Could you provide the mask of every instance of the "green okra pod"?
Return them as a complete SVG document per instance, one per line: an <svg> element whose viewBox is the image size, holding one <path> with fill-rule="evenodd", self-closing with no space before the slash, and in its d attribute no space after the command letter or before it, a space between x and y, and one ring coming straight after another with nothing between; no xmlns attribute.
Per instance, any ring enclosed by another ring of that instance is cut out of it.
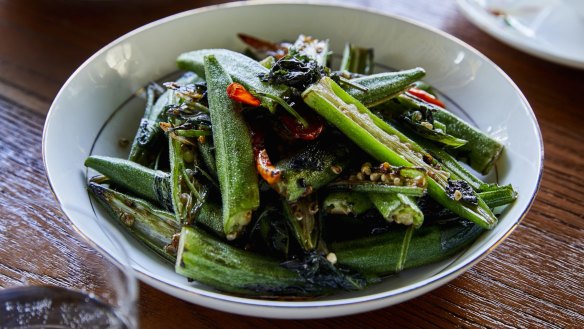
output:
<svg viewBox="0 0 584 329"><path fill-rule="evenodd" d="M306 196L337 178L350 161L348 156L349 150L347 146L342 143L337 143L328 139L326 140L321 139L311 143L306 147L286 158L281 160L276 163L275 167L282 172L282 177L274 186L275 190L280 194L285 197L287 201L292 202L303 196Z"/></svg>
<svg viewBox="0 0 584 329"><path fill-rule="evenodd" d="M419 228L423 224L424 216L422 212L417 205L414 199L401 193L380 194L378 193L368 193L369 198L375 207L380 213L386 221L406 225L411 225L415 228Z"/></svg>
<svg viewBox="0 0 584 329"><path fill-rule="evenodd" d="M333 192L328 194L323 201L323 211L333 215L350 215L357 216L362 214L371 209L373 205L366 193L354 192L348 191L350 192Z"/></svg>
<svg viewBox="0 0 584 329"><path fill-rule="evenodd" d="M209 109L211 118L218 179L221 192L223 213L223 221L225 233L228 239L235 239L245 226L250 222L252 213L259 205L259 190L251 139L248 128L240 111L240 104L231 100L226 93L227 88L232 82L231 78L219 63L214 55L205 56L204 63L205 75L207 80Z"/></svg>
<svg viewBox="0 0 584 329"><path fill-rule="evenodd" d="M294 271L282 267L278 260L270 258L234 247L207 234L201 230L193 227L183 227L180 237L175 271L179 274L222 291L236 294L254 296L304 295L322 293L323 289L310 284Z"/></svg>
<svg viewBox="0 0 584 329"><path fill-rule="evenodd" d="M475 240L484 230L477 225L467 222L461 222L457 220L446 223L440 223L429 225L424 225L413 231L406 228L395 229L388 232L354 240L337 242L330 244L330 250L336 254L337 262L361 273L382 276L398 272L403 269L407 269L440 261L456 254Z"/></svg>
<svg viewBox="0 0 584 329"><path fill-rule="evenodd" d="M205 185L201 184L195 175L199 169L199 162L196 144L184 143L180 140L170 137L169 138L170 182L173 210L178 222L184 224L189 224L193 222L201 207L206 201L208 189Z"/></svg>
<svg viewBox="0 0 584 329"><path fill-rule="evenodd" d="M269 70L256 61L244 55L230 50L222 49L204 49L183 53L178 57L177 62L179 68L192 71L204 77L208 80L204 63L204 58L209 55L213 55L233 81L240 83L248 90L253 93L257 93L262 105L266 107L271 111L275 111L277 104L273 99L261 95L264 94L272 95L281 98L289 93L289 87L281 85L271 85L262 81L259 77L260 75L267 74Z"/></svg>
<svg viewBox="0 0 584 329"><path fill-rule="evenodd" d="M467 144L455 149L447 149L448 152L458 157L465 159L472 168L483 174L488 173L502 153L503 145L498 141L469 124L443 108L428 103L407 94L403 94L395 98L393 102L389 102L383 107L387 106L393 110L400 110L424 107L433 111L434 118L446 126L448 134L466 140Z"/></svg>
<svg viewBox="0 0 584 329"><path fill-rule="evenodd" d="M355 88L346 88L347 93L354 97L367 107L372 107L384 103L402 93L411 87L413 83L422 78L425 74L425 70L421 68L413 68L413 69L391 72L385 72L357 78L349 80L368 89L365 91Z"/></svg>
<svg viewBox="0 0 584 329"><path fill-rule="evenodd" d="M141 165L129 160L122 159L103 156L90 156L85 161L85 166L94 169L107 177L117 185L137 195L145 198L158 204L168 210L173 210L170 188L170 174L159 170L154 170Z"/></svg>
<svg viewBox="0 0 584 329"><path fill-rule="evenodd" d="M478 194L485 202L488 206L492 208L504 205L509 204L515 201L517 197L517 192L513 188L511 184L503 186L492 187L479 193Z"/></svg>
<svg viewBox="0 0 584 329"><path fill-rule="evenodd" d="M373 74L374 69L375 65L374 60L374 52L373 48L365 48L356 46L350 43L346 43L344 49L340 67L339 69L341 72L345 72L369 75Z"/></svg>
<svg viewBox="0 0 584 329"><path fill-rule="evenodd" d="M485 228L491 228L496 224L497 220L485 203L478 196L476 206L451 198L445 191L450 185L448 178L450 174L434 166L435 161L428 163L423 156L424 150L403 134L372 113L357 100L348 94L329 78L325 77L303 92L302 97L307 104L340 130L365 151L380 161L386 161L393 165L400 166L414 166L424 168L428 175L428 192L430 196L444 206L457 214L478 224Z"/></svg>
<svg viewBox="0 0 584 329"><path fill-rule="evenodd" d="M112 217L116 219L135 237L159 255L172 262L174 261L176 248L172 244L172 239L174 234L178 233L180 229L172 213L162 210L157 209L147 202L137 198L132 197L91 181L88 185L88 189L91 193L108 211Z"/></svg>
<svg viewBox="0 0 584 329"><path fill-rule="evenodd" d="M289 203L284 200L282 201L284 214L290 228L303 250L308 251L316 249L320 233L320 228L316 214L318 211L318 203L314 200L308 197L297 199L297 202Z"/></svg>

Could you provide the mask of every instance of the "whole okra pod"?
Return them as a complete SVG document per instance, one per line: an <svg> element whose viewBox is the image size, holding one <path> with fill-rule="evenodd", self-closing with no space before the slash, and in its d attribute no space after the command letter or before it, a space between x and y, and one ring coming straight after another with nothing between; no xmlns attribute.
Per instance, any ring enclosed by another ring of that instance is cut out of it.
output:
<svg viewBox="0 0 584 329"><path fill-rule="evenodd" d="M424 225L415 231L407 228L393 230L364 238L354 240L338 242L330 244L330 250L335 253L338 263L365 274L370 274L382 276L398 272L402 270L432 263L445 259L455 254L474 241L484 230L478 226L468 222L461 222L457 220L442 224Z"/></svg>
<svg viewBox="0 0 584 329"><path fill-rule="evenodd" d="M110 215L125 227L135 237L159 255L172 262L175 260L174 253L177 249L172 246L172 236L181 230L172 213L162 210L157 209L147 202L143 200L126 195L96 183L90 182L88 185L88 189L95 198L106 208Z"/></svg>
<svg viewBox="0 0 584 329"><path fill-rule="evenodd" d="M219 63L215 55L209 55L204 58L205 75L207 80L209 109L211 117L217 172L221 193L223 209L223 221L225 233L228 239L234 239L251 220L253 210L257 209L260 203L257 173L255 165L251 139L248 128L241 113L240 104L233 101L228 97L226 90L232 82L231 78Z"/></svg>

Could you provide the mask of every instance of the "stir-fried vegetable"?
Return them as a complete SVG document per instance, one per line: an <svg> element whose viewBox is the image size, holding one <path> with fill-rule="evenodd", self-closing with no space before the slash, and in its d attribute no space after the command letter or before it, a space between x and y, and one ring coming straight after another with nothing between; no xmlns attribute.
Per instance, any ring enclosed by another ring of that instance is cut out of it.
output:
<svg viewBox="0 0 584 329"><path fill-rule="evenodd" d="M488 173L501 154L502 145L446 110L443 102L420 80L426 72L421 68L374 74L373 49L347 43L339 69L330 67L329 41L301 35L294 42L274 42L239 33L254 58L226 49L201 49L179 55L178 67L191 72L178 80L165 83L166 92L154 83L146 87L146 110L127 160L91 155L84 164L102 174L89 181L88 190L128 232L164 258L175 263L175 272L228 293L263 298L287 298L317 296L340 290L358 290L380 280L382 276L445 259L472 243L484 229L490 229L498 223L493 211L516 200L517 194L511 185L500 186L482 181L455 158L462 155L480 173Z"/></svg>

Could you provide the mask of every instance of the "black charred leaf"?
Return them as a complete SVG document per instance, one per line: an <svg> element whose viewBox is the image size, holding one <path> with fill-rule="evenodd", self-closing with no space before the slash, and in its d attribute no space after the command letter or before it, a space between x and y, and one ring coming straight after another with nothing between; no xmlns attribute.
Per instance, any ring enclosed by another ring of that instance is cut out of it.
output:
<svg viewBox="0 0 584 329"><path fill-rule="evenodd" d="M283 57L277 61L268 73L260 76L263 81L272 84L281 84L289 86L301 91L305 90L307 87L316 82L322 77L327 75L327 70L318 64L315 60L291 51L287 56Z"/></svg>
<svg viewBox="0 0 584 329"><path fill-rule="evenodd" d="M475 193L470 185L466 181L462 180L449 180L448 185L445 189L447 195L450 199L462 201L468 204L476 206L478 205L478 199Z"/></svg>
<svg viewBox="0 0 584 329"><path fill-rule="evenodd" d="M303 258L290 260L280 264L288 269L296 271L309 284L326 288L341 289L349 291L362 289L366 286L367 280L359 274L351 272L348 270L337 267L330 262L320 253L316 251L313 251L304 255Z"/></svg>

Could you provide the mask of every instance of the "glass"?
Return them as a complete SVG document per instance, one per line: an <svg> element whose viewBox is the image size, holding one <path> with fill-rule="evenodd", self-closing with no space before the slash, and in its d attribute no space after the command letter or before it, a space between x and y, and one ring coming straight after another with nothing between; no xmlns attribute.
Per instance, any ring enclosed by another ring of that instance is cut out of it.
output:
<svg viewBox="0 0 584 329"><path fill-rule="evenodd" d="M98 329L112 328L137 329L136 302L138 293L136 279L130 266L129 260L117 236L117 232L108 231L103 225L99 225L109 240L108 252L99 251L77 232L55 205L47 203L12 200L0 200L2 217L0 221L0 329L27 328L71 328ZM96 220L87 215L87 220Z"/></svg>

